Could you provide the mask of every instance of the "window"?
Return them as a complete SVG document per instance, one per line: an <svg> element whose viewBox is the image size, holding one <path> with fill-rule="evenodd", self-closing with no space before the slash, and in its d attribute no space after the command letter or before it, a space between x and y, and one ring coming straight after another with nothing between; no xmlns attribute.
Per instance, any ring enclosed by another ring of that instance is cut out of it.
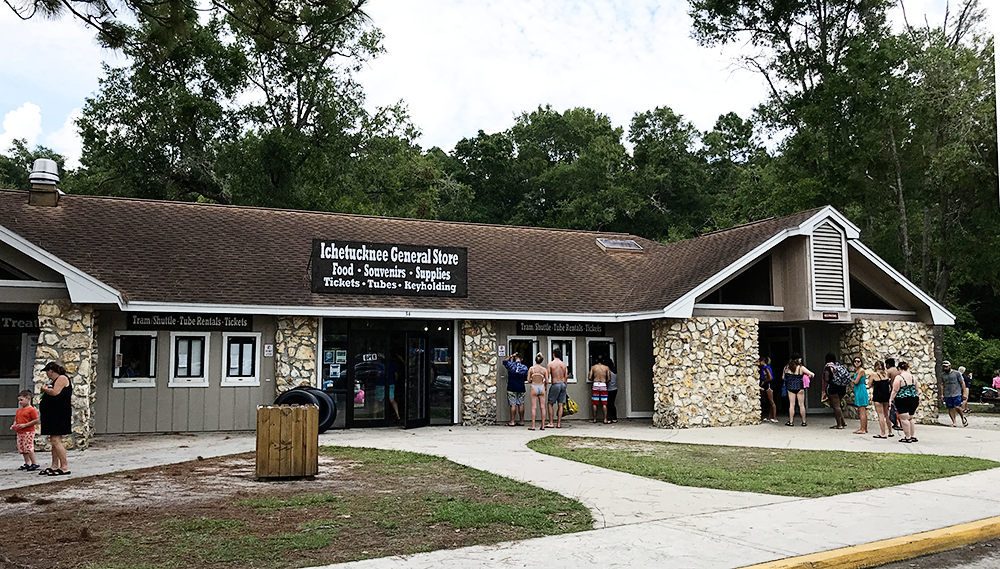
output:
<svg viewBox="0 0 1000 569"><path fill-rule="evenodd" d="M113 387L155 387L156 351L156 332L131 332L121 331L114 334Z"/></svg>
<svg viewBox="0 0 1000 569"><path fill-rule="evenodd" d="M259 348L261 337L260 333L223 334L223 344L225 351L225 359L221 386L259 386L260 373Z"/></svg>
<svg viewBox="0 0 1000 569"><path fill-rule="evenodd" d="M173 387L208 387L208 356L210 333L171 332L171 375L169 385Z"/></svg>
<svg viewBox="0 0 1000 569"><path fill-rule="evenodd" d="M570 337L565 338L555 337L549 338L549 350L547 356L551 360L553 352L557 349L561 351L562 357L562 361L567 365L568 371L568 383L576 383L574 371L574 351L575 339Z"/></svg>
<svg viewBox="0 0 1000 569"><path fill-rule="evenodd" d="M508 348L507 357L518 352L522 357L523 363L530 367L534 362L534 358L539 348L539 344L536 337L522 337L512 336L508 338Z"/></svg>
<svg viewBox="0 0 1000 569"><path fill-rule="evenodd" d="M590 338L587 342L588 382L589 380L589 370L599 359L604 358L606 362L609 359L616 364L612 369L617 369L618 359L617 361L616 345L613 338Z"/></svg>

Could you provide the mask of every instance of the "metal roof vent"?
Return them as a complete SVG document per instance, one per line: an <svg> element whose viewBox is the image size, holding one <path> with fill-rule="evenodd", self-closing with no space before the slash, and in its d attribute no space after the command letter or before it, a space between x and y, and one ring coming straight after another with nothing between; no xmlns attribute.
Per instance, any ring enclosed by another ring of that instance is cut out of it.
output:
<svg viewBox="0 0 1000 569"><path fill-rule="evenodd" d="M627 239L619 239L597 238L596 241L598 245L602 250L607 251L640 253L644 250L635 240Z"/></svg>
<svg viewBox="0 0 1000 569"><path fill-rule="evenodd" d="M55 187L59 181L58 164L52 159L36 159L29 177L31 185L29 192L29 206L54 207L58 205L60 191Z"/></svg>
<svg viewBox="0 0 1000 569"><path fill-rule="evenodd" d="M42 158L34 161L32 172L29 176L29 181L33 184L50 185L54 185L58 183L60 179L58 171L58 165L54 160Z"/></svg>

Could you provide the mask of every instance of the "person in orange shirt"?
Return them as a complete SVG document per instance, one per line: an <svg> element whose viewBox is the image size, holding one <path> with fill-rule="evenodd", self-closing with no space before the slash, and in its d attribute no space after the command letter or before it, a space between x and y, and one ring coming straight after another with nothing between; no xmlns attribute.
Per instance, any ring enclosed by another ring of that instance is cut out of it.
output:
<svg viewBox="0 0 1000 569"><path fill-rule="evenodd" d="M36 462L34 451L34 444L35 426L39 424L39 413L31 404L33 393L28 390L23 390L18 395L19 407L15 414L15 420L11 427L17 434L16 439L17 449L24 459L24 464L17 470L31 471L36 470L40 467Z"/></svg>

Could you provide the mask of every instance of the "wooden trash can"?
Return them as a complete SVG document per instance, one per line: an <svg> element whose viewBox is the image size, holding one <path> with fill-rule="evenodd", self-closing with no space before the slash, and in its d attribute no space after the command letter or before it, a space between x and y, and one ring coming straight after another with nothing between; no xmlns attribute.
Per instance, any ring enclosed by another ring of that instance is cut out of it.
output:
<svg viewBox="0 0 1000 569"><path fill-rule="evenodd" d="M318 474L318 408L314 405L270 405L272 406L257 406L256 475L258 479L265 478L281 478L314 476Z"/></svg>

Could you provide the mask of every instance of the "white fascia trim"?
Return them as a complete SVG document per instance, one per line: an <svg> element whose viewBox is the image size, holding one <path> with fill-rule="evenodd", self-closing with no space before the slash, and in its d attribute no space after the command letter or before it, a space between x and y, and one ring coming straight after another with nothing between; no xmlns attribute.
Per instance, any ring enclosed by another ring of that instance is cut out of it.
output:
<svg viewBox="0 0 1000 569"><path fill-rule="evenodd" d="M781 312L785 311L783 306L760 305L747 305L725 304L716 304L694 303L694 309L713 310L744 311L760 311Z"/></svg>
<svg viewBox="0 0 1000 569"><path fill-rule="evenodd" d="M24 280L0 280L0 288L29 288L54 289L63 290L67 288L65 284L60 282L22 281Z"/></svg>
<svg viewBox="0 0 1000 569"><path fill-rule="evenodd" d="M860 315L881 315L904 316L917 316L915 311L896 310L892 309L888 310L872 309L862 309L852 308L850 313Z"/></svg>
<svg viewBox="0 0 1000 569"><path fill-rule="evenodd" d="M510 312L385 308L248 305L205 304L199 303L169 303L134 301L123 306L123 310L141 312L225 313L261 315L372 318L413 318L461 320L472 319L505 320L552 320L570 322L626 322L661 318L663 314L659 311L624 313L572 313Z"/></svg>
<svg viewBox="0 0 1000 569"><path fill-rule="evenodd" d="M23 238L0 224L0 240L13 248L38 262L63 275L72 301L76 303L93 304L115 304L122 308L124 304L121 294L116 290Z"/></svg>
<svg viewBox="0 0 1000 569"><path fill-rule="evenodd" d="M955 324L955 315L950 312L885 261L859 241L849 239L848 244L891 277L905 289L927 305L931 313L933 324L939 326L950 326Z"/></svg>
<svg viewBox="0 0 1000 569"><path fill-rule="evenodd" d="M848 240L860 238L860 229L837 210L831 206L827 206L799 225L800 232L811 234L816 227L829 219L842 228Z"/></svg>

